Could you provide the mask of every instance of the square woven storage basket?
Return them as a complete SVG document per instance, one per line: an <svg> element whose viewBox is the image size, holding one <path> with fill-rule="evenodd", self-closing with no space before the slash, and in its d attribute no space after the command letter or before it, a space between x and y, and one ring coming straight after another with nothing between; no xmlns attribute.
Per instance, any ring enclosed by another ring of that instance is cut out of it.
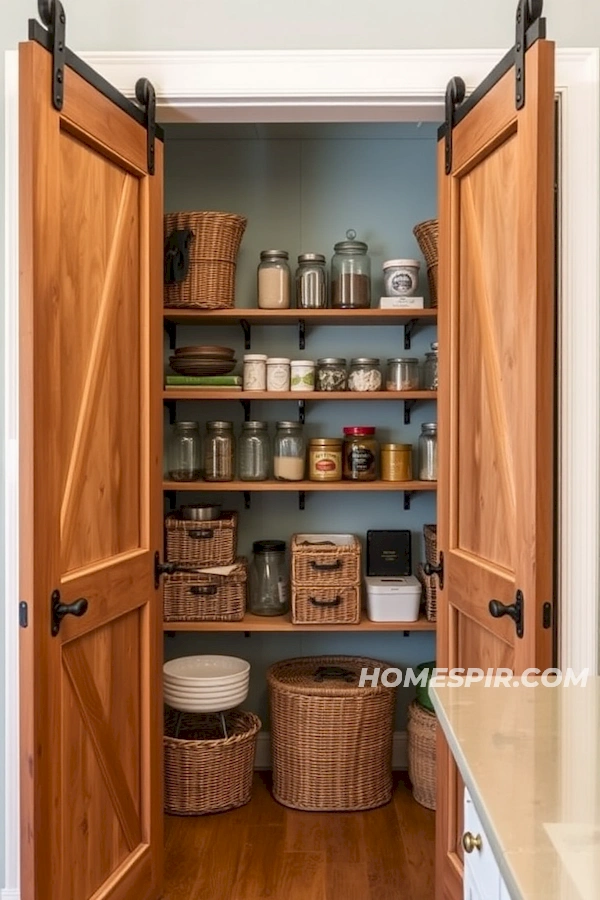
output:
<svg viewBox="0 0 600 900"><path fill-rule="evenodd" d="M426 561L433 565L437 565L439 560L437 548L437 526L434 524L425 524L423 530L424 536Z"/></svg>
<svg viewBox="0 0 600 900"><path fill-rule="evenodd" d="M430 576L426 575L422 565L419 565L417 575L423 586L423 597L425 612L427 620L433 622L437 621L437 585L436 576Z"/></svg>
<svg viewBox="0 0 600 900"><path fill-rule="evenodd" d="M236 561L236 569L229 575L223 575L203 573L179 573L165 576L164 587L164 621L239 621L243 619L246 608L247 576L247 560L240 556Z"/></svg>
<svg viewBox="0 0 600 900"><path fill-rule="evenodd" d="M294 624L326 624L330 623L349 624L359 624L361 615L361 585L312 585L305 587L292 587L291 617Z"/></svg>
<svg viewBox="0 0 600 900"><path fill-rule="evenodd" d="M436 753L437 719L434 714L424 709L417 701L413 701L408 707L408 769L414 797L417 802L429 809L436 810Z"/></svg>
<svg viewBox="0 0 600 900"><path fill-rule="evenodd" d="M253 713L235 710L224 714L228 738L224 738L219 717L182 713L167 708L165 718L164 757L165 813L186 816L220 812L245 805L251 798L252 783L257 734L261 727L260 719Z"/></svg>
<svg viewBox="0 0 600 900"><path fill-rule="evenodd" d="M165 518L166 540L166 553L168 561L200 566L232 565L237 555L238 514L234 511L223 512L219 519L204 521L192 521L183 519L179 513L171 513Z"/></svg>
<svg viewBox="0 0 600 900"><path fill-rule="evenodd" d="M188 246L188 273L182 281L164 283L164 305L168 308L224 309L233 307L235 299L235 277L237 256L247 222L245 217L229 213L209 211L169 213L164 216L165 260L165 274L168 268L168 255L173 252L169 242L174 232L187 230L192 233Z"/></svg>
<svg viewBox="0 0 600 900"><path fill-rule="evenodd" d="M341 535L325 534L321 535L293 534L291 546L292 566L292 587L297 588L316 585L320 586L357 585L361 580L361 545L355 535ZM315 543L319 538L321 543Z"/></svg>
<svg viewBox="0 0 600 900"><path fill-rule="evenodd" d="M392 795L392 745L395 690L382 684L358 687L362 669L388 668L386 663L364 658L333 656L291 659L274 664L267 672L271 717L271 739L273 766L273 795L277 801L288 807L307 810L340 811L371 809L389 802Z"/></svg>

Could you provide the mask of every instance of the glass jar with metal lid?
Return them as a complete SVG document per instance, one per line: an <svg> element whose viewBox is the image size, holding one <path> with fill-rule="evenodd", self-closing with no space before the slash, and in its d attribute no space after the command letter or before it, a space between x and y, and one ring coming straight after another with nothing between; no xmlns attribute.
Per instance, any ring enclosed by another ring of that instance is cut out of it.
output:
<svg viewBox="0 0 600 900"><path fill-rule="evenodd" d="M346 391L347 387L347 371L345 358L322 358L317 360L316 386L318 391L329 392Z"/></svg>
<svg viewBox="0 0 600 900"><path fill-rule="evenodd" d="M327 284L326 261L324 255L315 253L306 253L298 256L298 267L296 271L296 304L298 308L327 308Z"/></svg>
<svg viewBox="0 0 600 900"><path fill-rule="evenodd" d="M182 421L173 425L169 443L167 456L168 464L168 476L174 481L182 482L199 480L201 476L201 443L198 422Z"/></svg>
<svg viewBox="0 0 600 900"><path fill-rule="evenodd" d="M257 295L259 308L270 309L284 309L290 307L291 289L291 274L289 264L289 253L284 250L263 250L260 255L260 261L257 272Z"/></svg>
<svg viewBox="0 0 600 900"><path fill-rule="evenodd" d="M305 459L306 451L303 425L296 421L283 421L277 423L274 447L274 479L285 481L303 481L305 470Z"/></svg>
<svg viewBox="0 0 600 900"><path fill-rule="evenodd" d="M387 360L386 387L387 391L406 391L419 389L419 362L417 358L391 358Z"/></svg>
<svg viewBox="0 0 600 900"><path fill-rule="evenodd" d="M355 358L351 360L348 381L348 387L349 391L364 392L380 391L382 383L382 377L380 369L380 360L377 358Z"/></svg>
<svg viewBox="0 0 600 900"><path fill-rule="evenodd" d="M371 263L368 254L368 245L361 241L356 240L356 232L351 229L346 232L347 240L334 244L334 255L331 262L331 286L332 308L366 309L371 307Z"/></svg>
<svg viewBox="0 0 600 900"><path fill-rule="evenodd" d="M242 424L242 431L238 442L239 476L242 481L263 481L269 477L270 459L270 446L267 423L259 421L247 421Z"/></svg>
<svg viewBox="0 0 600 900"><path fill-rule="evenodd" d="M425 390L431 390L436 391L438 388L438 342L431 343L431 351L425 354L425 360L423 368L423 386Z"/></svg>
<svg viewBox="0 0 600 900"><path fill-rule="evenodd" d="M289 609L289 580L288 567L286 559L286 545L284 541L274 540L262 540L253 542L253 556L248 570L249 588L249 611L256 615L283 615Z"/></svg>
<svg viewBox="0 0 600 900"><path fill-rule="evenodd" d="M232 422L223 421L209 421L206 425L206 435L204 443L204 476L207 482L226 482L234 479L235 441Z"/></svg>
<svg viewBox="0 0 600 900"><path fill-rule="evenodd" d="M421 427L421 433L419 437L419 479L429 481L437 481L437 423L424 423Z"/></svg>

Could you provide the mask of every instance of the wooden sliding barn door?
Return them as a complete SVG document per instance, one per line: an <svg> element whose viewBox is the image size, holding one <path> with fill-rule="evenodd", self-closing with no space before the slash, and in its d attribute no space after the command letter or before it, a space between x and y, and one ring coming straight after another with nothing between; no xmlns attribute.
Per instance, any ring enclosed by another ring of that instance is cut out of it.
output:
<svg viewBox="0 0 600 900"><path fill-rule="evenodd" d="M22 900L153 900L161 895L162 867L161 708L162 598L154 583L154 553L162 546L161 509L162 446L160 405L162 342L162 144L155 142L155 174L149 174L146 127L67 65L63 74L64 106L58 112L52 100L52 54L34 40L20 47L21 440L21 596L23 603L21 642Z"/></svg>
<svg viewBox="0 0 600 900"><path fill-rule="evenodd" d="M554 185L555 180L554 45L542 39L533 41L525 56L525 103L517 110L516 71L512 64L469 104L455 111L449 160L445 134L439 142L440 287L439 329L440 357L439 420L440 452L438 527L439 548L443 554L443 585L438 606L437 663L440 667L508 668L518 673L529 667L552 666L554 498L554 345L555 288ZM437 900L458 900L461 896L462 788L445 741L440 737L438 759Z"/></svg>

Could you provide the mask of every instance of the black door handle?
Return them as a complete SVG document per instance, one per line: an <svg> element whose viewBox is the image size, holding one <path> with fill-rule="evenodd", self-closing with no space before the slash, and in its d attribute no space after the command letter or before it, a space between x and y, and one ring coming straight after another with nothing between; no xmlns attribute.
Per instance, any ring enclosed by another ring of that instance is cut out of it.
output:
<svg viewBox="0 0 600 900"><path fill-rule="evenodd" d="M61 620L66 616L71 615L78 617L82 617L88 611L89 603L86 598L80 598L69 604L62 603L60 597L60 592L57 590L53 592L51 599L51 632L54 637L59 633Z"/></svg>
<svg viewBox="0 0 600 900"><path fill-rule="evenodd" d="M424 573L429 577L437 575L440 589L443 589L444 583L444 557L442 552L439 553L439 561L437 565L428 562L427 561L423 567Z"/></svg>
<svg viewBox="0 0 600 900"><path fill-rule="evenodd" d="M523 610L524 600L522 592L517 590L514 604L505 604L498 600L494 599L490 600L488 607L492 617L497 619L508 616L514 620L516 627L517 637L522 638L524 633Z"/></svg>

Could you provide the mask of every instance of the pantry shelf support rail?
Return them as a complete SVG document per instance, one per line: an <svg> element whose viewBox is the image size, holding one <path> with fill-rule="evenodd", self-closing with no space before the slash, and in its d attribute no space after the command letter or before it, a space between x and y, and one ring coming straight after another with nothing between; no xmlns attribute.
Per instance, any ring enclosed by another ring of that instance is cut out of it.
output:
<svg viewBox="0 0 600 900"><path fill-rule="evenodd" d="M416 400L404 400L404 424L408 425L411 421L411 414L412 410L416 403Z"/></svg>
<svg viewBox="0 0 600 900"><path fill-rule="evenodd" d="M175 351L176 347L176 340L177 326L175 322L168 319L164 319L164 329L167 335L169 342L169 347L171 351Z"/></svg>
<svg viewBox="0 0 600 900"><path fill-rule="evenodd" d="M239 400L244 410L244 419L247 423L251 418L251 401L247 399Z"/></svg>
<svg viewBox="0 0 600 900"><path fill-rule="evenodd" d="M298 319L298 342L300 350L305 350L306 344L306 323L304 318Z"/></svg>
<svg viewBox="0 0 600 900"><path fill-rule="evenodd" d="M405 511L410 510L411 506L411 502L414 492L412 491L404 491L403 494L404 499L403 500L403 507Z"/></svg>
<svg viewBox="0 0 600 900"><path fill-rule="evenodd" d="M240 322L244 335L244 346L246 350L251 350L251 325L248 319L244 318L240 318Z"/></svg>
<svg viewBox="0 0 600 900"><path fill-rule="evenodd" d="M245 491L243 492L244 500L244 508L248 511L251 507L251 495L250 491Z"/></svg>
<svg viewBox="0 0 600 900"><path fill-rule="evenodd" d="M418 319L410 319L405 323L404 330L404 350L411 350L411 344L412 338L415 332L418 325Z"/></svg>
<svg viewBox="0 0 600 900"><path fill-rule="evenodd" d="M306 400L302 399L298 401L298 418L300 423L304 425L306 418Z"/></svg>
<svg viewBox="0 0 600 900"><path fill-rule="evenodd" d="M169 424L172 425L176 422L176 400L165 400L164 402L168 412L169 418Z"/></svg>
<svg viewBox="0 0 600 900"><path fill-rule="evenodd" d="M305 505L306 495L304 491L300 491L298 494L298 506L299 510L303 510L305 509Z"/></svg>

